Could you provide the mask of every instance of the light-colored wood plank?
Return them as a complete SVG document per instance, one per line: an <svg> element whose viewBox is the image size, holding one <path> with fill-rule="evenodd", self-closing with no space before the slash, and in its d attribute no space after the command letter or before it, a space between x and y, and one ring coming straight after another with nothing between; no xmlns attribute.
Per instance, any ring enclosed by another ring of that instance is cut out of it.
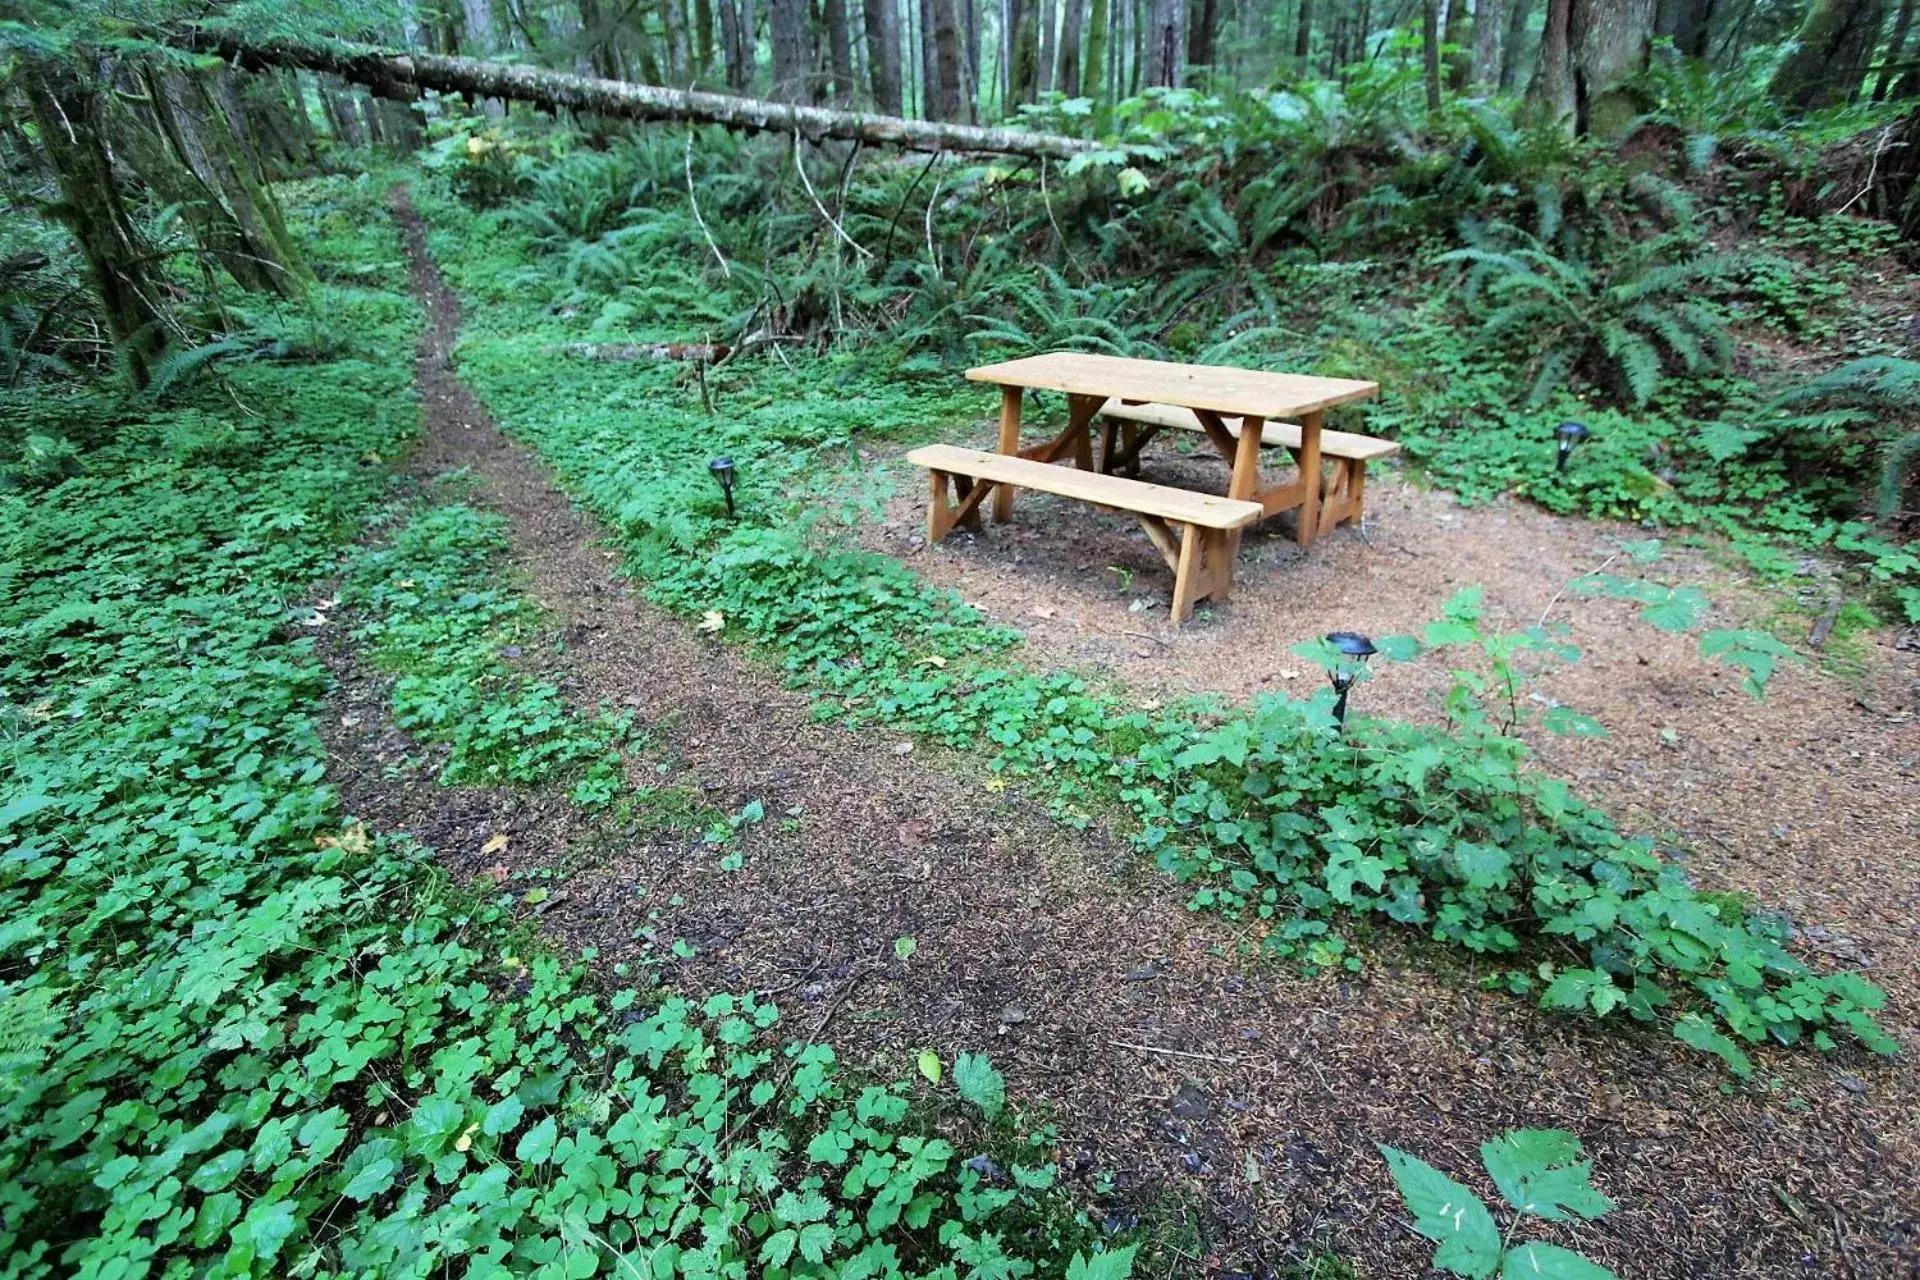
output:
<svg viewBox="0 0 1920 1280"><path fill-rule="evenodd" d="M1250 415L1270 419L1289 418L1372 397L1380 390L1375 382L1278 373L1221 366L1190 365L1075 352L1055 352L968 370L966 377L977 382L1052 390L1072 395L1091 395L1209 410L1238 417Z"/></svg>
<svg viewBox="0 0 1920 1280"><path fill-rule="evenodd" d="M1110 404L1103 412L1104 419L1198 432L1205 429L1194 410L1172 405L1154 404L1115 406ZM1402 450L1398 442L1358 434L1322 430L1321 451L1324 456L1368 461L1396 454ZM1262 445L1267 447L1283 446L1295 450L1301 445L1301 428L1297 423L1267 421L1263 427ZM1223 416L1222 423L1236 441L1240 431L1240 418Z"/></svg>
<svg viewBox="0 0 1920 1280"><path fill-rule="evenodd" d="M1260 519L1263 510L1258 502L1237 500L999 454L937 444L921 447L908 454L909 462L932 470L1052 493L1064 497L1156 516L1165 520L1219 529L1242 528Z"/></svg>
<svg viewBox="0 0 1920 1280"><path fill-rule="evenodd" d="M999 427L999 451L1010 456L1019 452L1019 443L1023 389L1012 385L1002 387L1002 402ZM994 518L997 523L1008 523L1012 519L1014 494L1011 488L1003 486L994 496Z"/></svg>
<svg viewBox="0 0 1920 1280"><path fill-rule="evenodd" d="M1298 468L1305 486L1297 516L1296 543L1303 547L1310 546L1320 535L1319 510L1321 499L1323 431L1321 413L1317 410L1303 415L1301 447L1296 455Z"/></svg>

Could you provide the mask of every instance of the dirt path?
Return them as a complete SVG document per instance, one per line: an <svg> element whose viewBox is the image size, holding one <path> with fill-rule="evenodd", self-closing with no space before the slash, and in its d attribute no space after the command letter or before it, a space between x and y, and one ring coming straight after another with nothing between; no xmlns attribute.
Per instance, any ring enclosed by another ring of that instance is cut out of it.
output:
<svg viewBox="0 0 1920 1280"><path fill-rule="evenodd" d="M416 829L457 869L575 867L544 922L572 946L597 946L602 962L637 961L677 936L700 948L667 977L682 988L774 990L795 1027L821 1025L843 1056L904 1074L919 1048L986 1051L1008 1076L1011 1096L1058 1125L1064 1163L1090 1195L1097 1175L1111 1173L1118 1191L1105 1204L1123 1221L1146 1196L1203 1226L1195 1255L1176 1275L1267 1275L1314 1246L1338 1249L1370 1277L1417 1275L1429 1249L1410 1235L1371 1143L1393 1142L1463 1174L1479 1141L1506 1126L1573 1128L1596 1157L1599 1183L1622 1208L1577 1243L1632 1276L1900 1275L1915 1256L1911 1144L1899 1138L1917 1091L1904 1068L1837 1068L1803 1057L1783 1057L1779 1090L1722 1095L1719 1078L1671 1042L1594 1034L1453 979L1403 971L1390 953L1360 977L1303 980L1246 964L1225 921L1187 913L1175 888L1102 836L1067 832L878 731L856 734L810 723L808 705L729 650L650 608L614 572L613 559L524 448L505 439L448 368L459 308L426 256L424 228L402 208L417 291L432 321L419 364L429 428L414 465L424 475L466 467L482 482L478 501L507 515L520 568L562 629L570 695L633 707L705 803L728 812L759 799L770 817L724 850L642 830L583 849L563 806L488 793L439 791L368 766L404 749L368 710L378 689L348 687L354 730L336 726L334 743L350 808L385 825ZM479 853L490 832L510 834L506 854ZM739 870L722 870L723 851L745 855ZM917 940L910 960L895 954L901 937Z"/></svg>

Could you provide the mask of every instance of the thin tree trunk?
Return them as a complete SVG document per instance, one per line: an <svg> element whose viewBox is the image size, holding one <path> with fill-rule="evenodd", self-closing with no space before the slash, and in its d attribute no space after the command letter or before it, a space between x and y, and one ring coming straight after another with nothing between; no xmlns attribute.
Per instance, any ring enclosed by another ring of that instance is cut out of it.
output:
<svg viewBox="0 0 1920 1280"><path fill-rule="evenodd" d="M1016 5L1017 23L1013 33L1009 106L1036 101L1038 85L1039 42L1037 5L1032 0Z"/></svg>
<svg viewBox="0 0 1920 1280"><path fill-rule="evenodd" d="M958 0L925 0L932 7L934 59L930 79L934 86L934 119L951 121L959 118L962 47L962 36L957 8Z"/></svg>
<svg viewBox="0 0 1920 1280"><path fill-rule="evenodd" d="M1491 86L1496 83L1500 72L1503 23L1502 0L1475 0L1472 26L1473 44L1470 78L1472 85Z"/></svg>
<svg viewBox="0 0 1920 1280"><path fill-rule="evenodd" d="M868 59L871 76L871 89L876 108L884 113L895 115L901 114L901 66L897 0L862 0L868 44Z"/></svg>
<svg viewBox="0 0 1920 1280"><path fill-rule="evenodd" d="M982 118L980 109L981 85L981 46L979 0L963 0L963 9L965 32L965 61L963 69L962 97L968 123L976 123Z"/></svg>
<svg viewBox="0 0 1920 1280"><path fill-rule="evenodd" d="M39 137L39 152L53 172L62 197L52 212L68 229L85 263L104 317L136 388L147 385L154 363L166 346L170 324L154 257L124 205L99 128L100 101L63 67L25 62L20 76Z"/></svg>
<svg viewBox="0 0 1920 1280"><path fill-rule="evenodd" d="M744 71L739 15L732 0L717 0L721 57L724 63L724 76L727 87L737 92L745 92Z"/></svg>
<svg viewBox="0 0 1920 1280"><path fill-rule="evenodd" d="M184 48L214 53L249 70L288 65L344 76L383 95L410 101L423 90L482 95L532 103L542 108L633 120L707 123L747 132L801 132L812 138L831 138L924 151L977 152L1068 158L1097 147L1094 141L1033 132L921 121L593 78L536 68L437 55L408 55L340 42L325 45L283 40L245 42L222 36L206 35L182 42Z"/></svg>
<svg viewBox="0 0 1920 1280"><path fill-rule="evenodd" d="M1498 87L1505 92L1512 92L1519 88L1519 74L1524 62L1530 20L1535 7L1535 0L1507 0L1510 5L1506 35L1501 51Z"/></svg>
<svg viewBox="0 0 1920 1280"><path fill-rule="evenodd" d="M1442 88L1439 23L1436 0L1422 0L1422 23L1424 74L1428 112L1438 114L1442 105Z"/></svg>
<svg viewBox="0 0 1920 1280"><path fill-rule="evenodd" d="M1195 0L1189 17L1191 21L1187 45L1187 61L1190 66L1212 67L1213 63L1219 16L1217 0Z"/></svg>
<svg viewBox="0 0 1920 1280"><path fill-rule="evenodd" d="M773 100L797 103L806 100L812 63L809 46L806 0L769 0L772 32L773 64Z"/></svg>
<svg viewBox="0 0 1920 1280"><path fill-rule="evenodd" d="M1079 82L1079 91L1088 97L1103 97L1108 83L1106 61L1109 44L1110 0L1089 0L1086 18L1084 69Z"/></svg>
<svg viewBox="0 0 1920 1280"><path fill-rule="evenodd" d="M686 84L691 77L691 60L685 10L683 0L660 0L659 9L664 27L666 60L665 71L668 82L676 84Z"/></svg>
<svg viewBox="0 0 1920 1280"><path fill-rule="evenodd" d="M715 17L713 7L714 0L694 0L694 33L695 45L693 51L695 70L704 76L710 71L714 56Z"/></svg>
<svg viewBox="0 0 1920 1280"><path fill-rule="evenodd" d="M1293 50L1296 69L1304 73L1307 66L1311 48L1314 14L1313 0L1300 0Z"/></svg>
<svg viewBox="0 0 1920 1280"><path fill-rule="evenodd" d="M1570 117L1575 110L1575 94L1570 51L1569 28L1573 0L1548 0L1545 27L1542 37L1537 71L1528 92L1529 100L1538 104L1556 121Z"/></svg>
<svg viewBox="0 0 1920 1280"><path fill-rule="evenodd" d="M1178 87L1181 83L1185 50L1184 32L1185 0L1153 0L1147 28L1147 55L1146 83L1150 86Z"/></svg>
<svg viewBox="0 0 1920 1280"><path fill-rule="evenodd" d="M1446 59L1446 83L1448 88L1457 93L1465 90L1471 78L1472 68L1471 34L1467 14L1467 0L1449 0L1442 43L1457 50Z"/></svg>
<svg viewBox="0 0 1920 1280"><path fill-rule="evenodd" d="M1150 24L1153 0L1131 0L1130 20L1132 40L1132 58L1129 71L1128 96L1137 96L1143 87L1142 82L1147 70L1148 61L1147 44L1147 30Z"/></svg>
<svg viewBox="0 0 1920 1280"><path fill-rule="evenodd" d="M1915 0L1902 0L1882 61L1882 67L1872 95L1874 103L1885 101L1892 87L1901 74L1897 65L1902 60L1914 18Z"/></svg>
<svg viewBox="0 0 1920 1280"><path fill-rule="evenodd" d="M1706 58L1708 49L1710 24L1717 5L1715 0L1658 0L1654 35L1672 38L1677 52L1687 57Z"/></svg>
<svg viewBox="0 0 1920 1280"><path fill-rule="evenodd" d="M1869 60L1877 44L1883 17L1881 0L1815 0L1796 36L1797 47L1778 68L1768 92L1778 101L1796 111L1807 112L1849 101L1860 91Z"/></svg>
<svg viewBox="0 0 1920 1280"><path fill-rule="evenodd" d="M1084 15L1084 0L1063 0L1061 29L1058 43L1056 65L1053 79L1054 87L1071 99L1082 94L1081 71L1081 40Z"/></svg>
<svg viewBox="0 0 1920 1280"><path fill-rule="evenodd" d="M1053 88L1054 53L1056 42L1056 15L1055 0L1032 0L1036 13L1036 30L1037 34L1035 72L1037 93L1045 93Z"/></svg>
<svg viewBox="0 0 1920 1280"><path fill-rule="evenodd" d="M850 27L845 0L824 0L824 12L832 74L834 101L843 106L853 106L855 88Z"/></svg>
<svg viewBox="0 0 1920 1280"><path fill-rule="evenodd" d="M919 101L922 118L932 120L941 119L937 53L935 45L935 19L933 11L933 0L913 0L917 14L917 48L919 79Z"/></svg>

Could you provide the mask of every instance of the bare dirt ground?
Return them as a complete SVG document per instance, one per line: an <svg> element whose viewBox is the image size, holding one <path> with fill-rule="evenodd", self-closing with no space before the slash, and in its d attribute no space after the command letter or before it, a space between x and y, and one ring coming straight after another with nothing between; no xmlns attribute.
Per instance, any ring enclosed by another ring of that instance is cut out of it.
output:
<svg viewBox="0 0 1920 1280"><path fill-rule="evenodd" d="M377 714L379 684L347 669L332 741L349 806L388 827L416 830L462 873L574 868L542 919L568 945L598 947L601 964L657 956L661 939L686 938L699 952L662 972L678 988L775 991L797 1035L819 1027L845 1058L905 1074L917 1049L986 1051L1007 1074L1015 1103L1058 1126L1063 1162L1086 1192L1107 1171L1119 1188L1101 1207L1119 1220L1157 1203L1198 1225L1197 1243L1166 1274L1268 1276L1315 1247L1344 1252L1366 1277L1417 1276L1431 1248L1413 1237L1372 1143L1399 1144L1472 1181L1475 1146L1505 1126L1556 1126L1579 1133L1619 1211L1571 1240L1628 1276L1907 1276L1917 1262L1913 1070L1903 1064L1769 1054L1767 1086L1725 1090L1713 1069L1668 1040L1595 1032L1472 988L1471 975L1422 973L1389 941L1362 976L1301 979L1245 960L1233 925L1185 911L1179 891L1107 836L1060 830L1013 796L987 793L961 761L931 760L882 732L855 733L811 723L808 704L729 649L645 605L527 451L503 438L448 369L458 305L425 257L423 230L403 209L419 293L432 320L420 367L429 431L413 466L423 477L465 467L481 480L479 500L509 517L518 567L565 637L566 688L577 700L635 707L662 756L709 806L730 812L757 798L771 817L728 847L745 858L733 872L695 838L640 829L582 843L583 825L554 799L444 790L373 765L405 750ZM1003 538L907 558L985 605L1035 632L1033 659L1097 663L1150 690L1149 672L1216 688L1246 667L1200 647L1236 628L1282 681L1294 632L1263 629L1256 607L1384 630L1423 619L1421 600L1386 606L1380 579L1399 574L1444 597L1443 576L1492 577L1443 550L1443 536L1408 520L1415 569L1358 572L1344 534L1316 552L1281 596L1284 544L1261 545L1239 602L1185 634L1142 620L1095 577L1120 549L1097 543L1096 570L1076 587L1072 559ZM1639 653L1671 682L1656 704L1680 728L1696 794L1713 795L1791 721L1722 740L1748 708L1713 696L1649 634ZM1845 912L1853 872L1804 882L1818 918L1870 953L1883 982L1900 924ZM1549 761L1583 779L1631 774L1622 757ZM1793 878L1772 849L1755 885L1785 891ZM1081 630L1064 602L1052 619L1030 615L1048 597L1088 601ZM1560 540L1569 558L1596 533L1574 526ZM1911 881L1884 910L1914 919ZM1891 824L1908 763L1874 821ZM1798 823L1853 820L1800 812L1789 834L1815 848ZM1369 686L1369 706L1389 709L1393 680ZM1445 504L1409 492L1407 509L1441 515ZM1801 697L1803 716L1828 706L1814 683ZM1707 818L1669 807L1688 822L1736 821L1738 806ZM1912 1001L1903 996L1895 1027L1910 1041ZM1833 775L1824 750L1817 763L1783 772ZM493 833L510 836L504 852L480 852ZM1897 750L1860 736L1852 749ZM1727 710L1694 716L1693 699Z"/></svg>

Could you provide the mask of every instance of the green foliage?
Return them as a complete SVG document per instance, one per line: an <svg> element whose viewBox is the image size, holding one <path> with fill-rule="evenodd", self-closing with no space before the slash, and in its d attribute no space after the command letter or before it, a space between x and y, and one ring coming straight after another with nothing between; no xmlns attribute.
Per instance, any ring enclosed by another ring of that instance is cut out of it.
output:
<svg viewBox="0 0 1920 1280"><path fill-rule="evenodd" d="M1414 1220L1414 1230L1437 1244L1432 1267L1477 1280L1499 1275L1505 1280L1613 1280L1614 1273L1567 1249L1538 1241L1509 1246L1508 1241L1528 1216L1559 1222L1574 1216L1594 1220L1611 1210L1613 1203L1590 1185L1591 1164L1580 1159L1581 1145L1573 1134L1559 1130L1516 1130L1481 1145L1484 1168L1517 1217L1504 1235L1484 1202L1469 1189L1407 1152L1383 1145L1378 1147Z"/></svg>

